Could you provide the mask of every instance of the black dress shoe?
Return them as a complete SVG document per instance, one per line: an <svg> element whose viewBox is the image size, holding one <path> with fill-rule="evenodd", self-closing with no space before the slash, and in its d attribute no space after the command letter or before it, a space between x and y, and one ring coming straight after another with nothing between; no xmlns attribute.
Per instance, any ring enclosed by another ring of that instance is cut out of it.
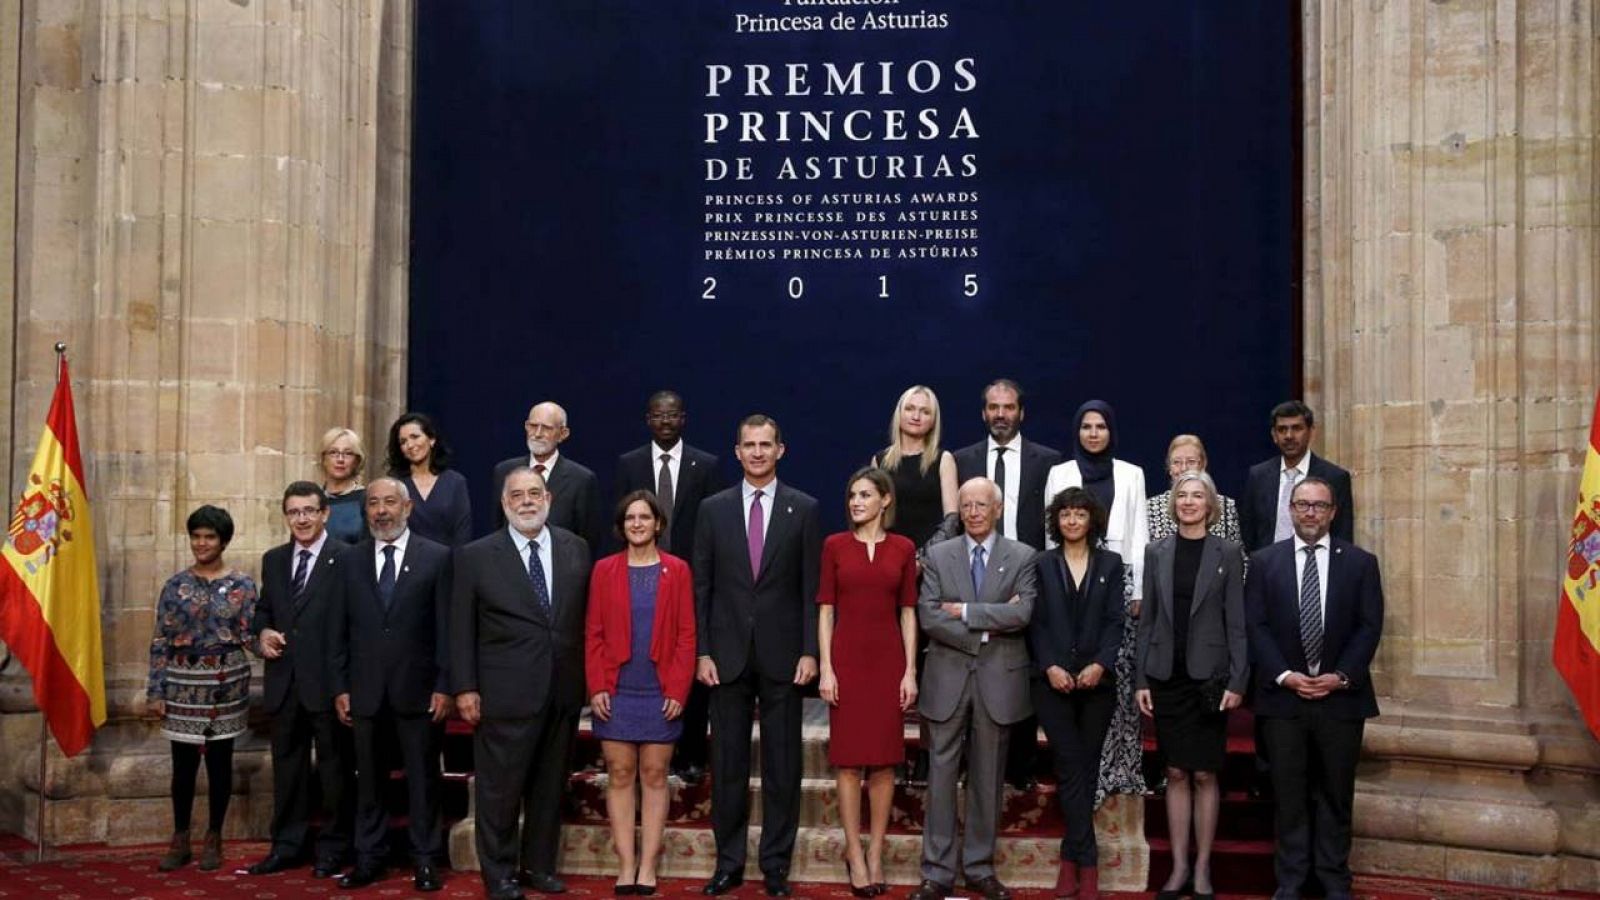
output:
<svg viewBox="0 0 1600 900"><path fill-rule="evenodd" d="M953 885L945 885L929 879L925 879L919 885L909 896L907 900L945 900L954 890Z"/></svg>
<svg viewBox="0 0 1600 900"><path fill-rule="evenodd" d="M358 864L352 871L339 878L337 885L343 889L355 889L365 887L378 881L383 877L384 871L381 866L363 865Z"/></svg>
<svg viewBox="0 0 1600 900"><path fill-rule="evenodd" d="M339 861L333 860L320 860L314 864L311 875L318 880L333 877L339 875L342 870L342 865Z"/></svg>
<svg viewBox="0 0 1600 900"><path fill-rule="evenodd" d="M298 863L293 859L271 851L267 856L247 868L247 873L251 875L268 875L295 867Z"/></svg>
<svg viewBox="0 0 1600 900"><path fill-rule="evenodd" d="M564 882L554 875L545 873L535 873L524 869L517 872L516 881L522 886L539 893L548 894L558 894L565 893L567 888Z"/></svg>
<svg viewBox="0 0 1600 900"><path fill-rule="evenodd" d="M742 873L717 871L701 890L703 894L713 896L724 894L742 885L744 881Z"/></svg>
<svg viewBox="0 0 1600 900"><path fill-rule="evenodd" d="M415 890L422 892L431 892L441 890L442 882L435 867L431 864L422 864L415 867L413 881Z"/></svg>
<svg viewBox="0 0 1600 900"><path fill-rule="evenodd" d="M676 773L686 786L697 786L703 781L705 773L704 767L692 764L679 768Z"/></svg>
<svg viewBox="0 0 1600 900"><path fill-rule="evenodd" d="M617 896L631 896L637 893L636 884L628 884L614 883L613 890L613 894Z"/></svg>
<svg viewBox="0 0 1600 900"><path fill-rule="evenodd" d="M640 896L646 896L655 895L658 886L654 883L647 884L643 883L636 883L633 887L632 894Z"/></svg>
<svg viewBox="0 0 1600 900"><path fill-rule="evenodd" d="M525 900L525 895L516 879L507 879L494 886L486 885L486 897L490 900Z"/></svg>
<svg viewBox="0 0 1600 900"><path fill-rule="evenodd" d="M792 892L786 873L770 873L765 875L763 881L766 895L770 897L791 896Z"/></svg>
<svg viewBox="0 0 1600 900"><path fill-rule="evenodd" d="M967 887L978 892L987 900L1012 900L1012 892L996 878L992 875L975 880L967 879Z"/></svg>

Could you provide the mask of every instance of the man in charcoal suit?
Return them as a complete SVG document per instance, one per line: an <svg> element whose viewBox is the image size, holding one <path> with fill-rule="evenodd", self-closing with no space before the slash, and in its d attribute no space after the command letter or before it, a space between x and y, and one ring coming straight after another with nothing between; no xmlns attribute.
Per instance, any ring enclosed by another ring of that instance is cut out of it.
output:
<svg viewBox="0 0 1600 900"><path fill-rule="evenodd" d="M559 452L559 445L570 437L567 413L560 405L547 401L532 406L525 424L525 434L529 453L506 459L495 465L492 477L496 527L504 527L506 523L501 502L503 482L512 469L523 466L530 467L544 479L549 495L548 524L562 528L583 538L588 544L591 554L598 554L608 526L602 506L598 479L593 471Z"/></svg>

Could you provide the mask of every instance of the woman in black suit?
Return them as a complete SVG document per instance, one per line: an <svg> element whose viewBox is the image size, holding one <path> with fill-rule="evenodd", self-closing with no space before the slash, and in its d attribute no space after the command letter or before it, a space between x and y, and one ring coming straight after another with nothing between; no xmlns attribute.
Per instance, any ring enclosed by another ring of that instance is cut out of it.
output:
<svg viewBox="0 0 1600 900"><path fill-rule="evenodd" d="M1047 735L1058 779L1065 828L1055 895L1090 900L1098 898L1097 848L1093 824L1094 800L1101 750L1115 708L1114 669L1124 623L1125 572L1121 555L1103 548L1107 517L1104 507L1085 489L1073 486L1056 494L1046 510L1045 527L1061 546L1041 555L1037 563L1038 593L1026 638L1035 667L1030 685L1036 714Z"/></svg>
<svg viewBox="0 0 1600 900"><path fill-rule="evenodd" d="M1224 763L1228 711L1240 705L1248 677L1247 644L1243 599L1243 560L1240 544L1207 533L1222 512L1213 480L1202 470L1189 470L1175 477L1168 505L1178 531L1148 546L1144 570L1144 613L1139 622L1135 656L1137 701L1142 713L1155 719L1158 746L1166 758L1166 805L1174 866L1157 900L1177 900L1192 874L1194 899L1209 900L1215 895L1210 874L1210 855L1218 817L1220 795L1216 774ZM1197 854L1191 869L1187 856L1191 820Z"/></svg>

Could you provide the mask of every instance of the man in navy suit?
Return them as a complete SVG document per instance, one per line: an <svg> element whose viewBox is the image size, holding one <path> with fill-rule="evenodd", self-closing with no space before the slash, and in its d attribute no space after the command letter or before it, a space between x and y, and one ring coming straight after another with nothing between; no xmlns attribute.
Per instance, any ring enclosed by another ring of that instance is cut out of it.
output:
<svg viewBox="0 0 1600 900"><path fill-rule="evenodd" d="M656 391L648 400L645 421L653 440L618 457L615 497L616 501L636 490L653 490L668 511L668 528L661 541L662 548L692 564L694 535L701 501L724 488L716 456L688 445L681 437L687 416L681 396L671 390ZM688 783L699 783L707 760L708 687L695 682L682 715L683 734L675 750L673 771Z"/></svg>
<svg viewBox="0 0 1600 900"><path fill-rule="evenodd" d="M593 471L559 452L559 445L570 437L567 413L560 405L546 400L532 407L525 422L525 433L528 453L503 460L495 466L491 479L497 528L505 528L506 522L501 503L502 488L507 474L517 467L530 467L544 479L549 495L548 524L568 530L587 541L591 555L600 552L609 521L603 511L598 478Z"/></svg>
<svg viewBox="0 0 1600 900"><path fill-rule="evenodd" d="M1242 540L1247 551L1254 551L1288 538L1294 530L1287 498L1294 485L1309 476L1329 482L1339 508L1330 528L1332 535L1346 542L1353 541L1354 507L1350 472L1308 451L1315 433L1314 412L1301 401L1285 401L1272 410L1271 437L1281 454L1252 466L1248 473L1244 497L1239 509Z"/></svg>
<svg viewBox="0 0 1600 900"><path fill-rule="evenodd" d="M379 765L378 741L392 730L403 762L408 794L409 829L416 890L437 892L442 886L435 866L443 848L438 798L441 725L453 710L449 681L448 623L452 568L450 548L409 532L407 522L411 508L406 487L397 479L386 477L373 480L366 489L365 507L370 536L346 552L343 589L331 622L329 673L336 711L342 723L354 727L357 772L356 867L339 880L340 888L360 888L381 879L387 854L387 818L380 794L387 774Z"/></svg>
<svg viewBox="0 0 1600 900"><path fill-rule="evenodd" d="M281 504L291 540L266 551L262 560L262 588L251 630L258 635L264 661L263 707L272 717L271 746L273 777L272 847L267 856L249 867L249 874L264 875L295 866L310 850L313 745L316 753L316 773L327 817L316 839L314 877L324 878L336 875L349 852L355 799L347 787L355 774L350 732L338 724L331 704L325 644L344 575L341 564L349 546L327 535L329 511L324 490L314 482L298 481L287 486Z"/></svg>
<svg viewBox="0 0 1600 900"><path fill-rule="evenodd" d="M746 862L752 719L759 699L761 732L762 814L759 859L768 896L789 896L788 878L800 814L802 759L801 736L802 688L818 676L817 595L821 544L816 500L776 480L776 466L785 449L777 422L764 415L750 415L738 427L735 453L745 474L740 483L704 501L696 530L692 568L695 587L698 650L697 680L711 688L713 755L712 821L717 851L715 873L702 892L719 896L741 885Z"/></svg>
<svg viewBox="0 0 1600 900"><path fill-rule="evenodd" d="M1378 561L1373 555L1328 532L1338 510L1332 485L1311 475L1295 486L1290 498L1295 534L1253 554L1246 584L1246 615L1252 670L1256 683L1255 710L1271 761L1276 815L1275 900L1298 899L1309 876L1315 874L1331 900L1349 899L1352 884L1348 861L1356 769L1366 720L1379 714L1369 670L1381 637L1384 605Z"/></svg>

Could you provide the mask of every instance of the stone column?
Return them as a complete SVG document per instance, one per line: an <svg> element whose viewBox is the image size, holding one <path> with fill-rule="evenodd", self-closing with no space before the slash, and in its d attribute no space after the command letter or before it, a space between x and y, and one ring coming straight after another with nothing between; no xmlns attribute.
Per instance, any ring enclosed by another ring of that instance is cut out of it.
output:
<svg viewBox="0 0 1600 900"><path fill-rule="evenodd" d="M407 272L411 7L405 0L205 0L187 3L84 0L20 3L20 36L4 66L19 58L16 283L11 473L26 471L53 385L53 342L69 343L99 549L110 721L83 757L52 762L49 838L53 843L158 841L168 830L165 741L135 715L142 709L153 602L164 579L190 562L183 520L201 502L229 508L238 528L226 559L255 575L262 550L285 539L278 499L288 480L316 477L317 441L335 423L354 426L374 449L404 398ZM247 735L238 758L241 801L230 815L230 834L263 836L271 802L261 734ZM8 747L32 747L39 730L26 683L12 672L0 681L0 740ZM38 787L33 753L19 753L0 781L18 830L32 839ZM19 9L17 0L4 0L0 16Z"/></svg>
<svg viewBox="0 0 1600 900"><path fill-rule="evenodd" d="M1550 661L1555 607L1600 361L1596 322L1596 6L1583 0L1375 0L1359 3L1305 3L1305 376L1309 399L1323 421L1324 450L1356 473L1357 541L1380 555L1388 610L1376 674L1383 716L1369 725L1356 809L1356 870L1391 872L1537 889L1600 888L1600 748L1583 727Z"/></svg>

